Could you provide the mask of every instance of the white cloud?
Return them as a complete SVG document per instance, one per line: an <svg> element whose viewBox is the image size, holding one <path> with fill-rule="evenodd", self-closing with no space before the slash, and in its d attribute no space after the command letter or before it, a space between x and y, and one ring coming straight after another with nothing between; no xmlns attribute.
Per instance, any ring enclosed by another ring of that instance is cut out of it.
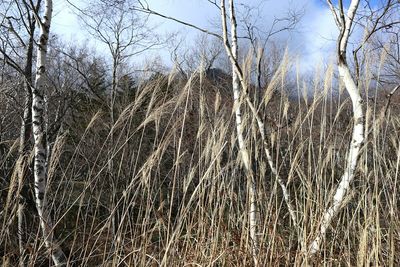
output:
<svg viewBox="0 0 400 267"><path fill-rule="evenodd" d="M296 49L301 57L302 67L306 70L311 70L322 62L329 62L333 57L336 45L336 39L338 34L338 30L331 13L328 7L314 5L307 12L303 22L304 31L300 35L300 46Z"/></svg>

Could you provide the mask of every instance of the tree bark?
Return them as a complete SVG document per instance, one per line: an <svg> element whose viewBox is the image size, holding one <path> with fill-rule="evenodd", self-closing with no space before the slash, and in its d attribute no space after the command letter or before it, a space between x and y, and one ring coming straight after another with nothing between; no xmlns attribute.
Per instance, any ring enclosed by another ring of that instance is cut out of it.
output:
<svg viewBox="0 0 400 267"><path fill-rule="evenodd" d="M24 226L24 212L26 200L22 193L23 187L27 186L25 177L26 178L29 162L29 147L28 145L32 130L32 93L31 89L32 79L32 67L33 63L32 59L33 55L33 32L30 37L27 49L27 57L25 71L25 96L24 111L21 126L19 152L19 158L17 166L18 170L18 193L19 197L18 208L18 235L20 254L20 266L25 266L25 236L24 234L26 230Z"/></svg>
<svg viewBox="0 0 400 267"><path fill-rule="evenodd" d="M231 48L229 45L227 34L225 1L221 0L221 12L223 31L223 37L225 46L232 63L232 84L234 99L234 108L236 123L237 136L239 148L243 164L245 168L247 175L248 196L250 204L248 213L251 243L252 249L252 254L255 266L258 266L258 260L259 246L257 232L257 211L258 213L256 193L257 195L255 178L250 163L250 155L244 139L243 132L242 117L240 105L241 100L240 89L240 77L236 70L238 49L237 36L237 26L234 7L233 0L229 0L231 32Z"/></svg>
<svg viewBox="0 0 400 267"><path fill-rule="evenodd" d="M347 13L347 17L344 16L342 1L339 1L339 17L330 1L331 0L327 0L335 17L336 21L340 28L340 34L338 40L338 69L340 78L343 82L350 97L352 102L354 126L345 170L334 196L333 201L330 207L326 208L319 231L309 247L309 250L312 255L320 251L320 245L332 220L341 207L345 196L354 177L361 147L364 141L364 123L365 117L363 109L363 102L356 83L351 74L346 58L347 45L354 17L359 4L359 0L352 0Z"/></svg>
<svg viewBox="0 0 400 267"><path fill-rule="evenodd" d="M19 266L26 266L25 244L26 240L25 232L26 232L25 212L25 208L27 201L34 202L30 197L28 185L25 177L32 175L28 168L29 164L29 142L32 132L32 87L33 75L32 71L33 63L34 37L36 28L35 21L32 17L31 13L28 12L27 17L29 23L25 26L29 36L26 48L26 58L23 76L25 79L24 90L25 88L25 99L23 116L21 124L19 152L19 158L17 162L18 174L18 192L19 198L17 215L18 221L18 237L20 254L19 259ZM36 9L32 13L40 9L41 0L38 0L34 8Z"/></svg>
<svg viewBox="0 0 400 267"><path fill-rule="evenodd" d="M47 166L46 162L47 156L44 114L45 110L44 96L46 83L46 66L47 46L51 21L53 5L52 0L46 0L43 20L36 14L38 26L39 24L40 34L38 43L35 86L32 90L33 95L32 110L32 119L34 142L34 174L35 196L35 200L46 247L50 249L52 258L56 266L62 266L66 265L66 257L60 247L55 241L53 232L54 228L46 201L46 194Z"/></svg>

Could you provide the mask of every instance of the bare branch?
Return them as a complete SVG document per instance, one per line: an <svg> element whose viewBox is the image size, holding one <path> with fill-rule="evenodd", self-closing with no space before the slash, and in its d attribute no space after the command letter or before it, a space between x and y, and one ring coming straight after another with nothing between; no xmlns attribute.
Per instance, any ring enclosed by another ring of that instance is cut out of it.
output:
<svg viewBox="0 0 400 267"><path fill-rule="evenodd" d="M223 39L222 38L220 35L205 29L197 26L188 22L181 20L162 14L151 9L150 9L148 5L143 5L142 3L141 7L132 7L131 9L136 11L143 12L150 15L155 15L160 17L166 19L177 22L178 23L195 29L213 36L219 39Z"/></svg>
<svg viewBox="0 0 400 267"><path fill-rule="evenodd" d="M340 28L342 24L340 19L339 18L339 17L335 8L333 5L331 0L327 0L327 2L331 11L334 16L334 18L335 22L338 27L339 28Z"/></svg>

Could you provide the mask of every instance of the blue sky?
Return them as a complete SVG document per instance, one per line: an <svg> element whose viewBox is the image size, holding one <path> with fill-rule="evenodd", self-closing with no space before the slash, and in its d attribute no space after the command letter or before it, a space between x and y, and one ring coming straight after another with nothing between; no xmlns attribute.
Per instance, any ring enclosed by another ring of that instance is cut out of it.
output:
<svg viewBox="0 0 400 267"><path fill-rule="evenodd" d="M241 0L237 1L239 7L241 3L246 3L249 5L256 5L260 4L261 9L258 20L260 27L267 29L271 23L274 17L281 17L286 13L289 8L303 8L305 12L302 20L296 32L290 34L284 33L276 37L283 45L288 46L292 54L298 55L299 59L306 68L312 68L320 62L329 60L334 51L337 30L330 11L323 0ZM206 0L148 0L149 6L153 9L161 13L184 20L199 26L217 31L217 25L219 21L219 14L217 9ZM54 0L54 15L52 29L53 32L59 35L66 41L81 41L85 40L88 34L80 30L78 20L71 11L68 4L65 0ZM178 31L190 41L199 33L195 30L186 28L176 23L156 17L151 18L152 23L159 25L158 30L161 34ZM79 6L83 5L85 1L81 0L72 0L70 1Z"/></svg>

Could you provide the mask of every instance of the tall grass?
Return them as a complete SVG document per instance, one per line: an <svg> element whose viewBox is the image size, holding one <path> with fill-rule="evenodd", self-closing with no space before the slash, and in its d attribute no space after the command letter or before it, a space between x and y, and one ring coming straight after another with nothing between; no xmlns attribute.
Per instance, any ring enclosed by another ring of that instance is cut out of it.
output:
<svg viewBox="0 0 400 267"><path fill-rule="evenodd" d="M110 128L109 113L99 110L85 111L91 116L60 135L55 142L49 165L47 198L56 224L54 231L69 258L70 266L252 266L253 262L248 227L248 214L249 204L245 174L238 155L231 95L223 83L210 80L202 72L196 72L186 81L172 73L168 76L163 76L142 82L133 98L121 102L116 113L120 115ZM266 131L274 162L281 177L287 181L299 224L297 228L292 223L279 186L267 163L255 119L249 109L243 109L246 142L251 150L253 167L257 178L258 213L260 245L259 261L262 266L299 266L305 264L336 266L395 266L400 264L400 237L398 183L400 164L400 116L395 112L398 102L394 101L386 114L381 113L387 100L377 95L373 102L366 101L368 138L363 150L356 176L342 210L334 220L323 243L322 251L315 259L308 259L305 251L319 228L324 210L331 199L343 171L352 128L350 100L341 90L337 90L333 77L333 67L329 67L324 78L317 76L310 89L298 79L297 90L312 92L312 97L290 99L285 92L288 71L282 71L274 77L260 102L259 112L267 127ZM19 256L15 222L18 189L10 175L8 186L2 192L11 192L1 215L0 255L4 266L15 265ZM31 207L27 231L29 238L26 250L31 265L38 266L52 264L41 237L35 212ZM0 166L6 165L16 149L9 145L9 152L0 159ZM110 159L114 169L108 169Z"/></svg>

